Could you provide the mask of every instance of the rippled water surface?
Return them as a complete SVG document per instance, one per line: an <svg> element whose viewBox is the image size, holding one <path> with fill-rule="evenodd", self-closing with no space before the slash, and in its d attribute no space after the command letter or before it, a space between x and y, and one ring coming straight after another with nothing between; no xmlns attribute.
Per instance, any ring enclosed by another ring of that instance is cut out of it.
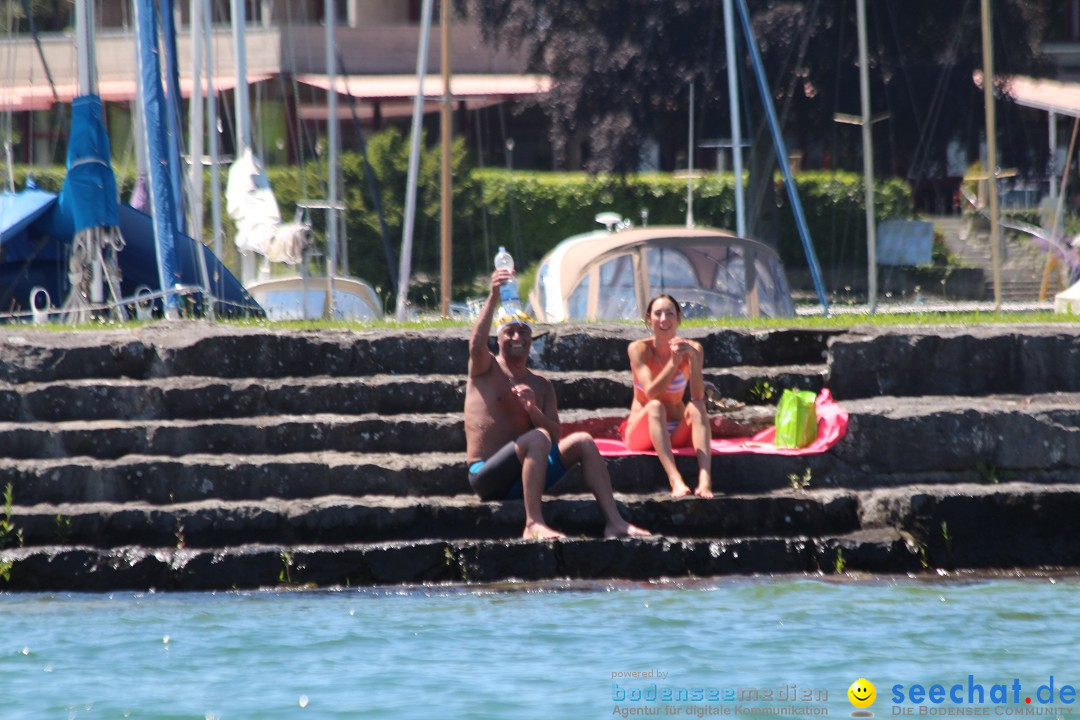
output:
<svg viewBox="0 0 1080 720"><path fill-rule="evenodd" d="M845 718L854 710L846 691L857 678L874 682L879 697L870 709L879 717L899 715L891 687L918 685L977 683L986 689L1018 680L1026 697L1054 676L1054 703L985 706L990 717L1036 710L1063 717L1062 685L1080 685L1076 639L1080 626L1076 579L831 582L817 579L741 579L691 585L540 586L514 590L488 589L360 590L199 594L0 595L0 718L609 718L650 711L654 717L781 716L798 707ZM772 700L724 702L723 692L773 691ZM664 688L703 692L682 702L649 699ZM916 717L955 703L908 705ZM780 702L780 695L814 694L814 703Z"/></svg>

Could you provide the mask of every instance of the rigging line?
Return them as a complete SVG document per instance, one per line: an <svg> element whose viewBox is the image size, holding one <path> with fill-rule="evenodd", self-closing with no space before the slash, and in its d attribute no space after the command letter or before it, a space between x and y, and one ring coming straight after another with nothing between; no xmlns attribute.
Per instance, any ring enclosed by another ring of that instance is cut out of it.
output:
<svg viewBox="0 0 1080 720"><path fill-rule="evenodd" d="M706 54L705 71L703 82L702 98L699 112L698 127L703 137L705 132L706 111L709 95L709 89L713 87L716 73L713 67L713 52L715 48L716 29L719 24L717 16L719 9L719 0L712 0L711 5L712 12L709 22L709 35ZM721 148L717 152L724 152Z"/></svg>
<svg viewBox="0 0 1080 720"><path fill-rule="evenodd" d="M294 70L288 73L288 81L285 73L279 73L277 77L282 106L286 119L286 133L292 146L297 154L299 197L309 197L307 186L307 173L303 171L306 158L302 135L303 127L299 111L299 85L295 76L295 70L297 66L295 54L295 42L284 42L289 61L289 67ZM292 0L285 0L285 7L286 27L290 34L292 30L293 6ZM287 102L292 102L292 122L287 121L290 113L287 109Z"/></svg>
<svg viewBox="0 0 1080 720"><path fill-rule="evenodd" d="M884 53L885 43L885 34L881 31L882 16L879 12L873 14L874 24L873 28L875 47L874 55L878 66L881 70L879 81L879 87L883 88L879 94L883 99L885 106L885 110L889 118L893 118L891 97L888 88L889 83L886 73L886 61ZM889 162L882 165L882 167L890 167L889 174L894 174L895 150L895 129L896 123L890 120L887 124L888 140L886 146L889 156Z"/></svg>
<svg viewBox="0 0 1080 720"><path fill-rule="evenodd" d="M795 57L794 68L798 67L802 62L807 52L811 29L816 21L820 5L820 0L813 0L806 14L806 24ZM790 77L787 90L783 93L784 101L778 112L778 123L782 128L786 119L794 92L794 85L797 80L797 76L794 70L788 68L793 55L790 53L782 65L782 74L787 73ZM762 173L754 187L749 189L753 193L759 196L763 194L767 183L772 181L772 173ZM754 145L760 145L765 135L769 132L768 123L763 122L758 125L754 140ZM775 156L775 148L766 148L766 152L772 151Z"/></svg>
<svg viewBox="0 0 1080 720"><path fill-rule="evenodd" d="M839 109L841 82L843 58L844 36L848 23L840 21L838 25L839 38L836 44L836 53L835 66L838 70L834 75L833 102L833 115L835 116ZM839 123L834 121L830 123L830 133L832 140L833 156L839 156L835 151L839 145L840 141L840 130Z"/></svg>
<svg viewBox="0 0 1080 720"><path fill-rule="evenodd" d="M508 199L512 239L514 243L514 250L520 262L524 260L520 235L520 225L518 219L513 186L512 150L513 146L512 142L507 139L504 109L504 103L498 103L498 113L507 169L507 195Z"/></svg>
<svg viewBox="0 0 1080 720"><path fill-rule="evenodd" d="M338 69L345 82L345 94L350 108L353 126L355 131L362 158L365 176L372 202L379 221L381 238L388 265L392 291L397 294L397 279L394 271L398 264L390 239L384 213L373 170L368 159L367 147L357 110L356 101L349 88L348 82L349 74L345 67L340 48L336 54Z"/></svg>
<svg viewBox="0 0 1080 720"><path fill-rule="evenodd" d="M816 22L821 0L813 0L808 11L806 25L799 44L795 61L790 73L788 88L784 95L784 100L779 113L779 120L782 127L785 123L794 95L795 85L798 80L797 70L801 67L807 52L812 29Z"/></svg>
<svg viewBox="0 0 1080 720"><path fill-rule="evenodd" d="M232 115L235 111L234 103L228 102L218 102L218 126L226 125L232 129L231 141L232 141L234 161L236 161L239 129ZM231 19L231 15L227 14L222 4L225 0L213 0L213 6L211 10L211 27L213 27L213 17L223 18L227 17ZM215 59L224 56L215 46L214 51ZM240 87L234 87L233 92L240 92ZM223 136L225 132L219 132L219 128L213 130ZM215 40L211 36L211 41ZM225 91L217 91L222 93Z"/></svg>
<svg viewBox="0 0 1080 720"><path fill-rule="evenodd" d="M929 153L929 136L936 124L944 103L944 90L955 67L956 59L962 34L960 30L969 11L971 0L965 0L957 25L957 30L952 35L952 40L946 53L944 67L938 79L925 120L919 110L908 73L903 73L904 81L920 132L909 173L909 177L915 177L915 170L925 163ZM896 34L896 22L891 22L900 68L904 67L902 46ZM892 20L893 16L891 5L885 4Z"/></svg>
<svg viewBox="0 0 1080 720"><path fill-rule="evenodd" d="M474 111L474 124L476 131L477 165L479 170L484 168L483 107L477 107ZM483 243L483 252L477 267L486 268L486 258L491 255L490 251L489 228L489 216L486 203L481 202L481 227Z"/></svg>
<svg viewBox="0 0 1080 720"><path fill-rule="evenodd" d="M7 176L8 186L11 192L15 192L13 158L13 115L13 102L4 113L5 122L0 127L0 144ZM6 6L7 10L6 24L7 28L7 39L6 44L8 56L5 64L11 71L6 81L9 87L14 87L16 77L14 31L14 4L9 2Z"/></svg>
<svg viewBox="0 0 1080 720"><path fill-rule="evenodd" d="M52 92L54 103L60 103L60 99L47 61L43 49L30 7L29 0L21 0L21 4L29 25L29 28L34 41Z"/></svg>

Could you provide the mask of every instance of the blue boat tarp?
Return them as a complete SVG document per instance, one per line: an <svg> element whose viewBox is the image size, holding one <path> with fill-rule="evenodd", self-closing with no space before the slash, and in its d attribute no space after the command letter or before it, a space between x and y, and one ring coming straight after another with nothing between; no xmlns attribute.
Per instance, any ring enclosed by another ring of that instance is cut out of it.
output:
<svg viewBox="0 0 1080 720"><path fill-rule="evenodd" d="M0 244L4 245L5 256L10 248L6 247L17 239L29 226L48 212L57 199L57 194L37 189L29 189L19 193L0 192Z"/></svg>
<svg viewBox="0 0 1080 720"><path fill-rule="evenodd" d="M68 236L89 228L102 227L115 227L118 223L118 196L114 174L110 162L111 153L109 138L103 123L101 99L94 94L75 97L72 103L72 118L67 157L67 172L60 196L61 218L71 218L72 227L53 231L56 236Z"/></svg>
<svg viewBox="0 0 1080 720"><path fill-rule="evenodd" d="M30 290L39 286L47 291L54 306L61 304L68 293L67 252L72 236L55 237L50 233L57 227L70 226L70 217L66 220L56 218L65 212L56 194L36 189L30 189L17 193L0 193L0 312L28 311ZM127 245L117 256L121 274L121 295L127 298L133 297L141 285L156 293L160 287L152 222L149 216L127 205L118 205L117 224ZM263 314L262 309L211 250L185 235L177 235L174 239L179 267L177 283L188 286L201 286L196 252L201 249L205 257L211 284L211 294L218 300L215 310L219 315Z"/></svg>
<svg viewBox="0 0 1080 720"><path fill-rule="evenodd" d="M188 286L201 286L197 252L200 248L205 258L212 294L218 300L215 312L220 315L254 314L260 316L264 315L262 308L210 249L186 235L176 233L174 241L178 283ZM132 296L139 285L144 285L156 291L159 287L156 253L153 232L153 222L150 216L123 203L120 207L120 227L127 246L118 256L122 277L122 288L126 297Z"/></svg>

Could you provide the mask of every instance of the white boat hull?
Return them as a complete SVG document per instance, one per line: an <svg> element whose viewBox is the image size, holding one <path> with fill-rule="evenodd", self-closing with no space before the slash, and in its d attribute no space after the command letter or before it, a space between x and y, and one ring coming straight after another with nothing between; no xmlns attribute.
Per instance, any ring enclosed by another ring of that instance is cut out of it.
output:
<svg viewBox="0 0 1080 720"><path fill-rule="evenodd" d="M325 318L328 283L327 276L288 276L254 282L247 286L247 290L266 312L268 320L312 320ZM334 319L353 321L377 320L383 317L382 304L376 292L367 282L351 277L335 276L333 280L334 300Z"/></svg>

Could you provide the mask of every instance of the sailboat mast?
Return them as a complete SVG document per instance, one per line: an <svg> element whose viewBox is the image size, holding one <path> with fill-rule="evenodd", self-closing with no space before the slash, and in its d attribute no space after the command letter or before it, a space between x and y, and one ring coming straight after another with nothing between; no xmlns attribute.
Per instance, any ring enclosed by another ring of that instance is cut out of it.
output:
<svg viewBox="0 0 1080 720"><path fill-rule="evenodd" d="M337 184L339 143L338 134L338 96L336 88L335 15L334 8L334 0L324 0L326 60L328 77L327 106L328 194L327 236L328 248L326 316L331 319L335 317L334 298L334 279L337 272L338 232L336 211L338 200L338 188Z"/></svg>
<svg viewBox="0 0 1080 720"><path fill-rule="evenodd" d="M203 163L204 108L202 101L203 85L202 80L204 51L203 47L204 33L202 17L206 0L192 0L190 24L192 71L193 85L190 100L190 153L191 161L190 198L189 202L191 234L195 242L200 280L203 286L204 316L213 320L214 306L203 244Z"/></svg>
<svg viewBox="0 0 1080 720"><path fill-rule="evenodd" d="M421 32L417 58L417 73L418 91L414 101L412 120L411 138L402 247L399 263L399 273L398 292L396 300L396 319L400 322L405 320L413 240L417 177L418 173L422 111L424 100L423 85L427 67L430 32L432 17L432 0L424 0L422 5Z"/></svg>
<svg viewBox="0 0 1080 720"><path fill-rule="evenodd" d="M232 34L236 81L236 87L234 92L235 102L235 114L237 126L236 133L236 157L240 157L245 149L251 148L251 129L246 61L246 40L245 36L246 20L245 0L231 0L232 26Z"/></svg>
<svg viewBox="0 0 1080 720"><path fill-rule="evenodd" d="M994 76L990 9L989 0L981 0L982 20L982 41L984 98L987 151L987 171L989 191L989 204L995 311L1001 311L1000 233L998 218L996 124L993 90Z"/></svg>
<svg viewBox="0 0 1080 720"><path fill-rule="evenodd" d="M860 73L861 121L864 174L864 192L866 211L868 266L868 297L869 313L876 311L877 292L875 201L873 178L874 174L873 163L872 128L870 113L870 103L868 73L865 0L856 0Z"/></svg>
<svg viewBox="0 0 1080 720"><path fill-rule="evenodd" d="M216 257L221 258L223 253L223 240L221 194L221 182L219 162L220 156L217 111L217 101L214 82L214 63L212 27L210 13L203 13L201 30L206 38L205 48L207 73L207 92L206 105L207 113L209 154L211 159L211 207L213 246Z"/></svg>
<svg viewBox="0 0 1080 720"><path fill-rule="evenodd" d="M79 93L83 95L97 94L96 70L94 44L94 14L92 0L76 0L76 34Z"/></svg>
<svg viewBox="0 0 1080 720"><path fill-rule="evenodd" d="M736 64L735 41L736 28L734 22L734 15L732 0L724 0L723 9L725 28L725 44L729 92L729 101L733 162L736 218L736 232L739 237L746 237L745 201L744 197L743 176L742 135L741 131L739 87Z"/></svg>
<svg viewBox="0 0 1080 720"><path fill-rule="evenodd" d="M236 138L235 158L239 160L243 157L244 151L252 148L250 112L246 60L246 19L245 0L231 0L232 30L236 84L234 95L235 102ZM256 258L254 252L241 253L241 275L242 281L246 286L253 281L256 275Z"/></svg>
<svg viewBox="0 0 1080 720"><path fill-rule="evenodd" d="M442 317L449 317L452 288L452 206L451 173L452 111L449 25L450 21L449 2L444 0L440 5L441 39L441 55L443 90L441 117L442 164L441 171L441 253L440 312Z"/></svg>

